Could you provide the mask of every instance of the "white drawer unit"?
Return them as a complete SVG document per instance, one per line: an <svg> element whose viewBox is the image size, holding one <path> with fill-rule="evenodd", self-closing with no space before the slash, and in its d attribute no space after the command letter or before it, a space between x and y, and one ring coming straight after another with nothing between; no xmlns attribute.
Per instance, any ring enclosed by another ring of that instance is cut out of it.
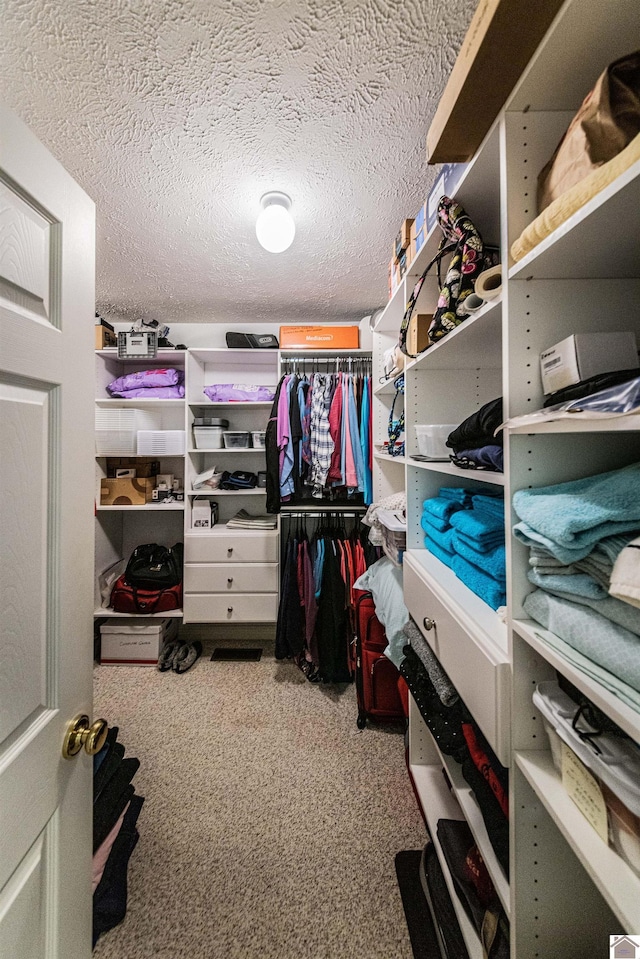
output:
<svg viewBox="0 0 640 959"><path fill-rule="evenodd" d="M185 565L184 576L184 593L276 593L278 589L278 564L199 564L191 563Z"/></svg>
<svg viewBox="0 0 640 959"><path fill-rule="evenodd" d="M467 618L458 610L450 610L439 597L443 595L442 587L416 557L417 551L405 552L404 567L404 595L407 608L502 763L509 766L509 740L508 731L510 727L509 666L506 653L468 617L468 630L461 623Z"/></svg>
<svg viewBox="0 0 640 959"><path fill-rule="evenodd" d="M275 622L277 617L278 601L278 593L247 593L228 595L212 593L187 593L184 597L184 622L231 623L254 623Z"/></svg>
<svg viewBox="0 0 640 959"><path fill-rule="evenodd" d="M278 563L278 538L277 532L257 533L250 531L218 532L215 527L211 532L185 535L185 563L244 563Z"/></svg>

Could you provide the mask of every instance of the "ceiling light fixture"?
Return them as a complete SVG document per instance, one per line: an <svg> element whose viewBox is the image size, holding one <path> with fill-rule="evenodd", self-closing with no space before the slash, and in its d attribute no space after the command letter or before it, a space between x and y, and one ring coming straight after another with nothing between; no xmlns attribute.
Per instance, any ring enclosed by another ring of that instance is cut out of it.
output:
<svg viewBox="0 0 640 959"><path fill-rule="evenodd" d="M292 244L295 234L295 224L290 212L291 200L286 194L272 191L263 195L260 201L262 208L256 222L256 236L261 246L270 253L280 253L286 250Z"/></svg>

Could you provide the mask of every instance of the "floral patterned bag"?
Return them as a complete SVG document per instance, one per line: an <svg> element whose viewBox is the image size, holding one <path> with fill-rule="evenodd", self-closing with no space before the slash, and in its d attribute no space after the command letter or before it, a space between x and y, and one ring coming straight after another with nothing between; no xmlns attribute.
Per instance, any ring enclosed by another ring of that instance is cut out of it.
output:
<svg viewBox="0 0 640 959"><path fill-rule="evenodd" d="M399 343L402 351L409 356L406 343L409 322L424 281L432 267L437 263L438 273L438 286L440 293L436 310L429 328L429 339L431 345L442 338L469 316L464 306L467 296L473 292L475 279L486 267L482 238L460 204L446 196L442 196L438 204L437 221L444 234L437 252L417 282L407 304L400 331ZM451 252L452 257L443 283L441 275L441 260Z"/></svg>

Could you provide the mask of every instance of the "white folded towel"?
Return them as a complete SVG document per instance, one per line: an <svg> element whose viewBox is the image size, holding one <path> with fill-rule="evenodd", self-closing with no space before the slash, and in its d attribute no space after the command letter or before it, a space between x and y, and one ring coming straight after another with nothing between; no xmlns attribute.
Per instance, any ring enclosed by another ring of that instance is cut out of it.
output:
<svg viewBox="0 0 640 959"><path fill-rule="evenodd" d="M630 542L620 552L614 563L609 590L610 595L633 606L640 607L640 536Z"/></svg>

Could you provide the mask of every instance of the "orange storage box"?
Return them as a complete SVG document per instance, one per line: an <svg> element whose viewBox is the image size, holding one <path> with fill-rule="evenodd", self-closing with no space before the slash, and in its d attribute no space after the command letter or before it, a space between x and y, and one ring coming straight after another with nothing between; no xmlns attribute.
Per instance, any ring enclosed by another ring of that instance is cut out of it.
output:
<svg viewBox="0 0 640 959"><path fill-rule="evenodd" d="M280 326L280 349L359 349L359 326L339 326Z"/></svg>

